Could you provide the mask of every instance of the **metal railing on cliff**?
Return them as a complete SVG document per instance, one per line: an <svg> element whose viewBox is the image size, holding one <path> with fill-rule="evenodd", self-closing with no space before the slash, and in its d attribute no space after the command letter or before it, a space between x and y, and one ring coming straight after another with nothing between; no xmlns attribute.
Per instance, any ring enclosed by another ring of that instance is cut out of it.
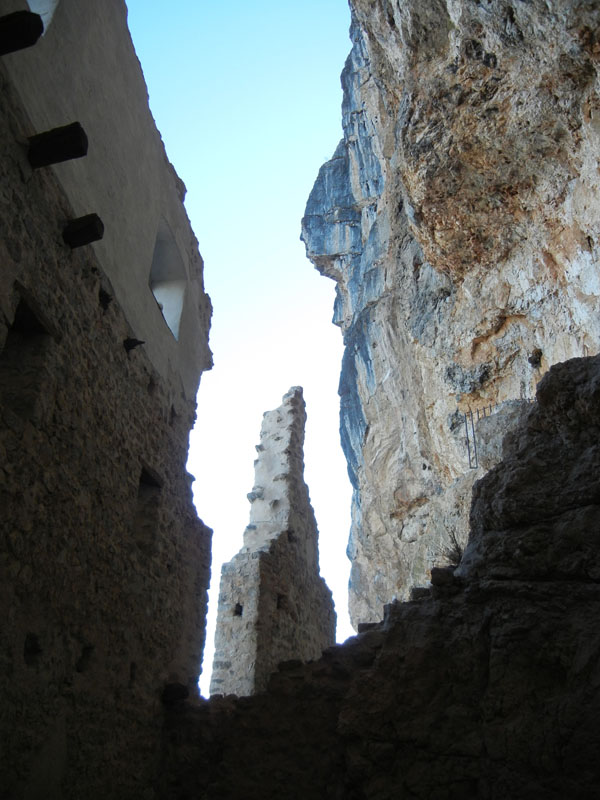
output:
<svg viewBox="0 0 600 800"><path fill-rule="evenodd" d="M475 420L473 410L469 408L464 415L466 442L469 464L470 469L478 469L478 464L477 444L474 425ZM480 413L480 409L476 409L477 422L482 417L490 416L498 408L498 404L494 406L490 405L483 408ZM470 423L470 432L469 429L469 421Z"/></svg>
<svg viewBox="0 0 600 800"><path fill-rule="evenodd" d="M475 422L490 416L511 401L505 401L497 404L485 406L481 409L476 409L475 412L470 408L464 414L465 435L469 465L470 469L478 469L479 462L475 429ZM531 403L535 403L535 398L521 398L526 402Z"/></svg>

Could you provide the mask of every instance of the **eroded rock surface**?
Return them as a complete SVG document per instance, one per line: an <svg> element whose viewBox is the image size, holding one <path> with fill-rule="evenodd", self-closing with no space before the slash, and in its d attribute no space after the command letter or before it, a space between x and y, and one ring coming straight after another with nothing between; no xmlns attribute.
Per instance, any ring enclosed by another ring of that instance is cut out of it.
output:
<svg viewBox="0 0 600 800"><path fill-rule="evenodd" d="M250 522L244 533L244 545L241 551L222 568L211 690L211 694L250 695L265 689L269 678L280 662L292 659L308 660L318 658L324 650L335 642L335 615L331 593L319 575L318 554L318 530L304 477L303 449L306 414L301 387L294 387L284 396L281 407L264 414L255 464L255 484L248 496L251 505Z"/></svg>
<svg viewBox="0 0 600 800"><path fill-rule="evenodd" d="M447 542L443 517L464 542L471 487L482 471L469 471L462 413L533 397L539 379L552 363L597 352L600 339L598 260L599 215L597 155L600 143L600 109L597 74L599 9L597 3L548 2L498 2L353 0L352 50L342 76L344 137L331 160L322 167L307 205L302 232L309 256L318 269L338 283L334 320L343 330L345 350L340 386L342 440L354 489L353 518L349 549L352 566L350 601L353 623L380 618L382 605L426 582ZM506 423L490 453L498 452Z"/></svg>

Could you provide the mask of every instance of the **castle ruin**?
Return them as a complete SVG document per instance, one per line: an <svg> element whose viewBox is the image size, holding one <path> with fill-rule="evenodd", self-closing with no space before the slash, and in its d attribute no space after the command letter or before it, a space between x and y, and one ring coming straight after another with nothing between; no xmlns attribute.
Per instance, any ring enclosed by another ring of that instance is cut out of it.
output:
<svg viewBox="0 0 600 800"><path fill-rule="evenodd" d="M245 531L243 549L222 570L211 689L211 694L231 694L245 696L265 690L269 678L280 662L294 659L306 661L317 659L325 649L335 643L335 615L331 593L319 575L318 560L318 530L303 475L303 448L306 413L301 387L293 387L284 397L280 407L264 414L255 464L255 483L248 497L251 504L250 522Z"/></svg>
<svg viewBox="0 0 600 800"><path fill-rule="evenodd" d="M207 340L211 309L203 284L201 258L182 204L184 188L168 160L148 108L144 80L129 37L124 2L5 0L0 21L0 225L0 580L1 796L11 800L276 800L472 800L598 798L600 551L600 355L599 298L600 6L563 0L351 0L353 50L344 70L344 138L317 178L302 224L309 257L337 286L335 313L346 347L340 384L342 439L353 484L351 606L359 633L345 644L330 646L331 607L322 584L312 582L321 607L308 623L316 650L286 649L295 634L288 617L302 616L301 591L285 573L301 563L316 578L315 531L301 474L301 397L294 390L266 421L244 550L225 571L222 609L233 626L257 609L242 662L248 696L197 697L197 680L203 645L211 532L195 515L185 463L200 374L212 364ZM511 426L479 472L470 472L459 422L465 413L517 400ZM467 529L470 536L458 566L435 563L451 529ZM263 618L278 649L271 663L258 645ZM223 672L237 669L227 649L233 640L223 626ZM236 580L252 562L252 582Z"/></svg>
<svg viewBox="0 0 600 800"><path fill-rule="evenodd" d="M203 264L182 203L184 186L169 163L148 107L146 86L127 29L125 4L119 0L97 3L60 0L37 43L3 56L0 66L0 135L2 143L0 270L0 442L1 659L0 685L3 698L0 795L7 798L142 796L142 786L151 785L160 750L162 696L195 694L204 643L211 532L196 516L186 466L188 437L195 415L195 397L201 373L211 365L208 337L211 309L203 284ZM4 26L13 24L11 40L35 18L21 1L2 4ZM46 166L39 163L40 140L46 150Z"/></svg>

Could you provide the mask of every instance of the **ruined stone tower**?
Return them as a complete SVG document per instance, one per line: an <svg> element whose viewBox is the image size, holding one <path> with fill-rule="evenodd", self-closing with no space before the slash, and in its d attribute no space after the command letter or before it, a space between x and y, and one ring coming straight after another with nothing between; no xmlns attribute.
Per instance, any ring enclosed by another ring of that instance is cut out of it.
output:
<svg viewBox="0 0 600 800"><path fill-rule="evenodd" d="M245 531L243 549L222 568L211 694L250 695L265 689L268 679L280 662L292 659L313 660L335 641L335 615L331 593L319 575L318 558L318 531L306 484L303 478L303 449L306 414L301 387L294 387L284 396L281 407L264 414L255 464L255 484L248 497L251 503L250 522Z"/></svg>

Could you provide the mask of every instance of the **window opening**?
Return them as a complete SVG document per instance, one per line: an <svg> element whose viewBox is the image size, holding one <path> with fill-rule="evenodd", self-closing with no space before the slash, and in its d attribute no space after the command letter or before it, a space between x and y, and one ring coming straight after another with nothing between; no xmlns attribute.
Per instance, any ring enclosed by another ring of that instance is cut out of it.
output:
<svg viewBox="0 0 600 800"><path fill-rule="evenodd" d="M138 488L138 492L133 534L135 541L139 548L147 553L151 552L155 546L158 529L161 494L161 483L157 476L144 467L141 471Z"/></svg>
<svg viewBox="0 0 600 800"><path fill-rule="evenodd" d="M38 635L28 632L25 638L23 652L24 660L27 666L35 666L39 661L39 659L43 651L39 639Z"/></svg>
<svg viewBox="0 0 600 800"><path fill-rule="evenodd" d="M111 295L107 291L100 287L98 297L99 303L104 312L107 311L113 299Z"/></svg>
<svg viewBox="0 0 600 800"><path fill-rule="evenodd" d="M21 298L17 307L12 325L9 328L4 347L0 356L0 396L2 403L23 419L29 419L33 416L42 385L45 373L44 369L51 337L29 305Z"/></svg>
<svg viewBox="0 0 600 800"><path fill-rule="evenodd" d="M94 651L94 645L84 645L82 649L80 657L76 664L76 671L80 673L85 672L89 670L93 655Z"/></svg>
<svg viewBox="0 0 600 800"><path fill-rule="evenodd" d="M59 0L28 0L28 5L31 11L40 15L44 25L44 35L48 29L59 3Z"/></svg>
<svg viewBox="0 0 600 800"><path fill-rule="evenodd" d="M288 610L288 599L286 595L282 594L277 594L276 606L278 610Z"/></svg>
<svg viewBox="0 0 600 800"><path fill-rule="evenodd" d="M159 224L154 250L149 280L149 286L160 309L164 319L177 341L179 337L179 329L184 299L186 284L186 274L183 261L171 230L164 219Z"/></svg>

